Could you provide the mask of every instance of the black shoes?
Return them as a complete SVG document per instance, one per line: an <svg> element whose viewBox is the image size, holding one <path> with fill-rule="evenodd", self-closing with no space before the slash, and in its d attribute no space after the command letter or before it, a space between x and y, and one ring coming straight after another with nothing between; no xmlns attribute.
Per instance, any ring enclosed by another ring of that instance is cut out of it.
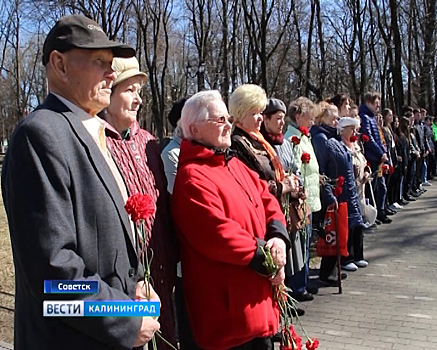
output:
<svg viewBox="0 0 437 350"><path fill-rule="evenodd" d="M296 317L296 313L297 311L297 316L299 316L299 317L304 315L305 313L305 311L301 309L297 308L295 311L293 308L292 313L291 311L293 317Z"/></svg>
<svg viewBox="0 0 437 350"><path fill-rule="evenodd" d="M310 301L314 300L314 296L310 293L307 291L303 292L305 293L292 293L291 296L296 300L300 302Z"/></svg>
<svg viewBox="0 0 437 350"><path fill-rule="evenodd" d="M306 288L307 292L312 294L314 295L318 293L318 288L316 287L307 286Z"/></svg>
<svg viewBox="0 0 437 350"><path fill-rule="evenodd" d="M393 210L392 210L388 208L386 208L385 211L386 216L390 216L395 214L398 212Z"/></svg>
<svg viewBox="0 0 437 350"><path fill-rule="evenodd" d="M381 221L384 224L389 224L393 221L391 219L386 216L378 216L377 220Z"/></svg>
<svg viewBox="0 0 437 350"><path fill-rule="evenodd" d="M423 193L419 190L415 190L417 191L412 191L411 193L411 197L412 196L415 198L417 198Z"/></svg>
<svg viewBox="0 0 437 350"><path fill-rule="evenodd" d="M416 201L416 198L412 197L412 196L408 194L404 196L404 200L408 203L412 201Z"/></svg>
<svg viewBox="0 0 437 350"><path fill-rule="evenodd" d="M339 285L338 280L336 279L332 276L328 277L330 278L320 278L320 281L326 284L330 287L338 287ZM345 273L341 273L341 279L343 280L347 278L347 274Z"/></svg>

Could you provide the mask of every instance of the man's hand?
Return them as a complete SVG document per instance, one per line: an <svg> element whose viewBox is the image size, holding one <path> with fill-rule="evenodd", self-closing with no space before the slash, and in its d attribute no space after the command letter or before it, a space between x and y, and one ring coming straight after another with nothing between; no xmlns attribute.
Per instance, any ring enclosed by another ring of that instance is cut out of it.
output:
<svg viewBox="0 0 437 350"><path fill-rule="evenodd" d="M283 283L284 283L285 277L285 269L283 266L278 272L276 275L271 278L270 279L271 284L274 285L279 285Z"/></svg>
<svg viewBox="0 0 437 350"><path fill-rule="evenodd" d="M149 300L160 301L160 299L158 295L154 290L152 286L146 282L142 281L138 281L136 287L135 299L145 299Z"/></svg>
<svg viewBox="0 0 437 350"><path fill-rule="evenodd" d="M267 241L265 248L271 249L270 250L273 258L277 264L280 270L286 263L286 245L284 241L282 239L274 237Z"/></svg>
<svg viewBox="0 0 437 350"><path fill-rule="evenodd" d="M137 338L135 342L134 347L137 347L142 346L151 340L154 335L154 333L160 329L160 325L158 321L151 317L147 316L146 316L142 318L142 320L141 327L138 334Z"/></svg>
<svg viewBox="0 0 437 350"><path fill-rule="evenodd" d="M381 158L381 162L384 163L388 161L388 157L386 153L384 153Z"/></svg>

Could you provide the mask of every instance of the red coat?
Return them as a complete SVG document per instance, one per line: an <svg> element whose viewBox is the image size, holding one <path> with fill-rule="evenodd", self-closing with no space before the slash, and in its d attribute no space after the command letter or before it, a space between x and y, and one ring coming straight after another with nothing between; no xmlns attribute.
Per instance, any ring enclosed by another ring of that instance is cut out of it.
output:
<svg viewBox="0 0 437 350"><path fill-rule="evenodd" d="M271 228L275 227L286 234L284 217L278 202L258 175L234 157L226 162L224 154L216 154L211 150L190 141L182 140L178 169L172 200L172 214L181 240L181 253L184 289L187 309L195 341L203 349L228 349L245 343L257 337L269 337L277 331L279 323L279 314L272 297L272 287L267 277L259 274L249 266L253 261L255 255L260 253L258 246L272 235ZM273 236L280 236L274 232Z"/></svg>

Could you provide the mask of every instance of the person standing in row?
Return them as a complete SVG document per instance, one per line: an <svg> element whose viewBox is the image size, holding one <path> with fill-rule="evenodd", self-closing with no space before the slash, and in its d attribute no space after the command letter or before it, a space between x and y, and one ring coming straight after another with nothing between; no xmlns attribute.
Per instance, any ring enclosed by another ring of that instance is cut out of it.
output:
<svg viewBox="0 0 437 350"><path fill-rule="evenodd" d="M304 184L307 197L305 200L310 209L310 225L307 226L305 233L301 231L301 240L303 244L302 253L306 258L304 268L289 278L287 284L293 291L293 297L300 301L313 300L313 293L317 293L317 289L308 287L309 275L309 265L310 243L312 232L312 225L313 213L321 211L320 192L320 179L318 162L311 141L311 136L310 131L314 123L314 112L315 106L310 100L304 97L300 97L289 104L288 116L291 121L284 136L285 139L291 142L293 137L300 140L293 145L293 152L296 163L302 178L302 183ZM309 153L310 159L307 164L303 164L301 158L303 153Z"/></svg>
<svg viewBox="0 0 437 350"><path fill-rule="evenodd" d="M173 232L170 220L170 205L163 165L160 156L160 148L154 137L147 131L141 128L137 119L137 114L142 102L140 93L147 76L139 70L139 64L136 58L114 58L112 66L116 73L116 78L113 82L110 105L101 112L100 116L107 122L106 126L107 146L121 173L129 196L137 194L144 194L149 195L156 207L155 215L145 220L145 225L148 236L146 240L146 246L140 249L149 249L153 259L150 267L155 289L160 297L161 305L161 313L160 320L162 333L166 340L175 343L173 306L172 301L172 293L176 278L176 265L178 258L178 248L175 236ZM158 339L158 347L165 348L165 343Z"/></svg>

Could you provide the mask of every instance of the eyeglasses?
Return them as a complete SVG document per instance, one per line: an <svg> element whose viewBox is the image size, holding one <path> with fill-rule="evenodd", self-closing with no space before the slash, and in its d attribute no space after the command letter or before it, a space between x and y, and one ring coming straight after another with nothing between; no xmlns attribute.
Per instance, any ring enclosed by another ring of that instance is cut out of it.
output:
<svg viewBox="0 0 437 350"><path fill-rule="evenodd" d="M221 116L216 118L211 118L207 119L207 121L211 121L217 124L225 124L227 122L231 124L233 124L234 120L234 118L232 117Z"/></svg>

